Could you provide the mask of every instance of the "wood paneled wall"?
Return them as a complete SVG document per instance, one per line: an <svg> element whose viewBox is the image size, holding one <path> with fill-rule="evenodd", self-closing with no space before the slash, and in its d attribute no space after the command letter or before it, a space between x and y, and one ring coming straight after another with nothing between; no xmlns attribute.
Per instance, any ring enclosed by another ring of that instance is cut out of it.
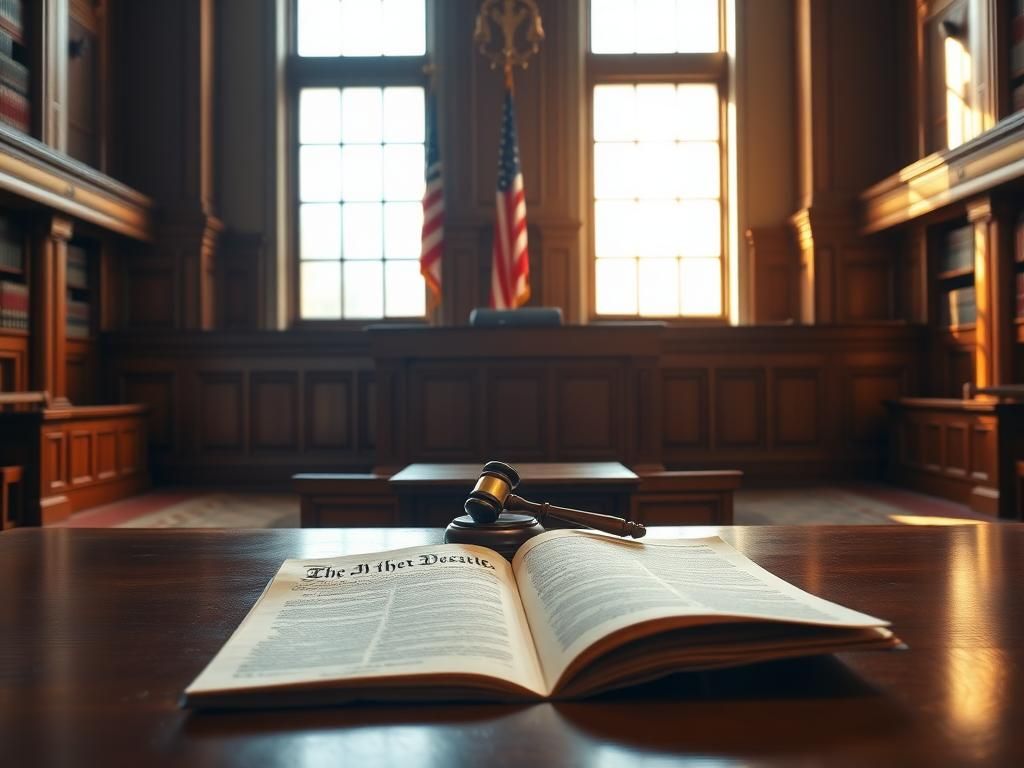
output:
<svg viewBox="0 0 1024 768"><path fill-rule="evenodd" d="M118 398L151 406L152 472L165 481L282 485L294 472L361 471L413 461L481 461L490 457L515 461L620 460L633 467L662 465L675 469L742 469L751 483L878 475L883 468L886 431L884 401L917 393L921 330L902 326L685 329L643 325L549 329L389 329L347 333L312 332L112 336L105 339L111 390Z"/></svg>
<svg viewBox="0 0 1024 768"><path fill-rule="evenodd" d="M374 464L375 384L365 336L359 333L324 333L271 332L252 334L181 334L125 336L107 339L107 387L120 399L150 405L150 444L153 475L161 481L179 482L239 483L284 486L296 472L357 470Z"/></svg>

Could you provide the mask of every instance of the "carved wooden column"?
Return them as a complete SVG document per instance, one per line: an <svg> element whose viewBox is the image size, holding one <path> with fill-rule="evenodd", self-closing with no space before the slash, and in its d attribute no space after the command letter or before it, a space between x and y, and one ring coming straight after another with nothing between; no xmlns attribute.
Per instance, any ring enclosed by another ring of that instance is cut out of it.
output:
<svg viewBox="0 0 1024 768"><path fill-rule="evenodd" d="M901 31L906 25L904 4L875 0L853 3L832 3L825 0L796 0L798 172L800 209L789 220L797 237L800 255L801 321L805 323L842 323L887 320L896 317L894 264L887 241L860 235L858 193L899 167L903 143L893 125L901 125L898 85L892 74L897 65Z"/></svg>
<svg viewBox="0 0 1024 768"><path fill-rule="evenodd" d="M978 388L1013 383L1013 311L1013 289L1012 250L1014 246L1014 208L997 199L987 196L967 204L968 219L974 225L975 247L974 275L977 316L975 327L975 383Z"/></svg>
<svg viewBox="0 0 1024 768"><path fill-rule="evenodd" d="M32 254L33 260L31 287L32 389L50 392L54 407L67 407L66 350L66 275L67 243L73 232L71 220L58 215L48 215L41 221L36 233Z"/></svg>
<svg viewBox="0 0 1024 768"><path fill-rule="evenodd" d="M155 198L162 211L154 241L140 257L128 262L126 322L136 328L213 329L215 322L215 261L218 236L223 227L217 215L215 193L214 135L216 66L214 43L215 8L212 0L148 0L144 3L116 3L112 7L116 57L112 68L118 79L118 169L126 181Z"/></svg>
<svg viewBox="0 0 1024 768"><path fill-rule="evenodd" d="M66 151L67 145L68 0L38 0L32 8L32 23L40 32L38 50L33 50L33 63L35 79L35 93L38 100L36 110L37 129L40 140L57 150Z"/></svg>

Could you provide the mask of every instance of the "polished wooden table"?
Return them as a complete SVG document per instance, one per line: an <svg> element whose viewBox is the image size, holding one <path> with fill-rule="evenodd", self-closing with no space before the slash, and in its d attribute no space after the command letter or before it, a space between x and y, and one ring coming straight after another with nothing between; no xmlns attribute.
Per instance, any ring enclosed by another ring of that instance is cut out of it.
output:
<svg viewBox="0 0 1024 768"><path fill-rule="evenodd" d="M1015 523L957 527L762 527L655 529L651 536L695 535L720 530L722 536L767 569L825 598L890 619L910 650L821 657L681 676L588 701L530 705L378 705L323 709L195 714L178 708L178 696L234 630L283 558L357 553L440 541L442 531L405 529L228 531L20 529L0 534L0 764L7 766L154 766L376 765L426 766L669 765L688 757L701 764L1024 765L1024 526Z"/></svg>

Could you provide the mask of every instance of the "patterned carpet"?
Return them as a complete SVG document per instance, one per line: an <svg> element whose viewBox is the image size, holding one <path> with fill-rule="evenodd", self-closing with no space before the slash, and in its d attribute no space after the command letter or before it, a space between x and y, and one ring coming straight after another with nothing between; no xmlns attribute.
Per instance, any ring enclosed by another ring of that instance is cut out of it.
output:
<svg viewBox="0 0 1024 768"><path fill-rule="evenodd" d="M798 489L740 490L734 500L735 523L741 525L786 524L918 524L931 525L969 524L993 521L962 505L888 486L876 485L828 486ZM158 490L116 503L79 512L60 525L68 527L197 528L256 528L299 527L299 505L297 495L289 493L250 493L226 491L180 490Z"/></svg>

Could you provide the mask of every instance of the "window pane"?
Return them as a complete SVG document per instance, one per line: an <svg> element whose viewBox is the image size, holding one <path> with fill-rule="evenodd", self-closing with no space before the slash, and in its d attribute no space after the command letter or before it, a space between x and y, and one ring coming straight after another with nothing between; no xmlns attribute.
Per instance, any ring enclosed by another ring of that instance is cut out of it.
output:
<svg viewBox="0 0 1024 768"><path fill-rule="evenodd" d="M383 0L384 55L423 55L425 51L425 15L424 0Z"/></svg>
<svg viewBox="0 0 1024 768"><path fill-rule="evenodd" d="M422 200L425 187L424 167L425 163L424 144L390 144L384 146L384 198L388 200Z"/></svg>
<svg viewBox="0 0 1024 768"><path fill-rule="evenodd" d="M380 259L382 254L382 212L380 203L351 203L343 205L343 259L354 260Z"/></svg>
<svg viewBox="0 0 1024 768"><path fill-rule="evenodd" d="M420 255L423 220L421 203L387 203L384 207L384 258L389 259L418 259Z"/></svg>
<svg viewBox="0 0 1024 768"><path fill-rule="evenodd" d="M378 201L382 199L382 148L378 145L349 145L342 147L342 184L343 196L345 201Z"/></svg>
<svg viewBox="0 0 1024 768"><path fill-rule="evenodd" d="M321 201L331 202L341 200L341 149L336 146L301 146L300 151L300 198L302 202Z"/></svg>
<svg viewBox="0 0 1024 768"><path fill-rule="evenodd" d="M641 143L636 146L636 166L632 169L623 169L633 175L638 186L637 195L643 199L663 199L676 197L676 190L679 183L676 177L678 144L672 143Z"/></svg>
<svg viewBox="0 0 1024 768"><path fill-rule="evenodd" d="M677 224L680 240L680 254L685 257L719 257L721 253L721 234L720 207L717 201L693 200L680 203Z"/></svg>
<svg viewBox="0 0 1024 768"><path fill-rule="evenodd" d="M699 259L689 260L685 259L680 262L680 284L682 311L683 315L720 315L722 311L721 292L721 265L718 259Z"/></svg>
<svg viewBox="0 0 1024 768"><path fill-rule="evenodd" d="M341 140L345 143L380 143L382 139L382 96L380 88L346 88L342 91L341 102Z"/></svg>
<svg viewBox="0 0 1024 768"><path fill-rule="evenodd" d="M596 261L596 310L598 314L637 314L637 262L633 259L603 259Z"/></svg>
<svg viewBox="0 0 1024 768"><path fill-rule="evenodd" d="M337 0L299 0L297 10L297 32L298 54L302 56L337 56L341 51L341 3Z"/></svg>
<svg viewBox="0 0 1024 768"><path fill-rule="evenodd" d="M383 54L384 32L382 24L382 6L380 0L341 0L341 51L344 56L371 56Z"/></svg>
<svg viewBox="0 0 1024 768"><path fill-rule="evenodd" d="M664 53L676 51L676 26L675 19L676 5L675 0L636 0L636 53Z"/></svg>
<svg viewBox="0 0 1024 768"><path fill-rule="evenodd" d="M306 88L301 91L299 111L300 115L299 139L302 144L335 144L341 141L341 95L339 89L329 88Z"/></svg>
<svg viewBox="0 0 1024 768"><path fill-rule="evenodd" d="M597 258L618 258L632 256L637 252L635 238L637 229L636 210L636 203L629 201L597 201L595 205L595 250Z"/></svg>
<svg viewBox="0 0 1024 768"><path fill-rule="evenodd" d="M354 261L344 263L344 317L349 318L379 318L383 316L383 261Z"/></svg>
<svg viewBox="0 0 1024 768"><path fill-rule="evenodd" d="M677 138L687 140L717 140L719 136L719 103L717 86L708 84L696 84L692 85L680 85L677 90Z"/></svg>
<svg viewBox="0 0 1024 768"><path fill-rule="evenodd" d="M671 140L677 136L676 117L676 86L672 84L660 84L658 85L641 85L636 87L636 112L637 138L644 140Z"/></svg>
<svg viewBox="0 0 1024 768"><path fill-rule="evenodd" d="M719 37L719 0L591 0L591 51L597 54L626 53L670 53L711 52L720 50Z"/></svg>
<svg viewBox="0 0 1024 768"><path fill-rule="evenodd" d="M424 89L417 87L392 87L384 89L383 101L384 119L383 137L385 142L424 143L425 136Z"/></svg>
<svg viewBox="0 0 1024 768"><path fill-rule="evenodd" d="M303 319L341 319L341 262L315 262L300 263L300 281L301 285L300 314Z"/></svg>
<svg viewBox="0 0 1024 768"><path fill-rule="evenodd" d="M636 138L635 119L635 104L636 88L631 85L599 85L594 88L594 141L615 141L632 140Z"/></svg>
<svg viewBox="0 0 1024 768"><path fill-rule="evenodd" d="M720 156L718 143L683 143L678 146L678 170L676 171L679 196L690 198L696 197L717 198L720 194Z"/></svg>
<svg viewBox="0 0 1024 768"><path fill-rule="evenodd" d="M681 252L678 235L679 203L672 201L643 201L637 205L633 226L634 248L639 256L656 257L675 257Z"/></svg>
<svg viewBox="0 0 1024 768"><path fill-rule="evenodd" d="M719 37L719 0L677 0L676 19L677 39L676 50L680 52L712 52L720 50Z"/></svg>
<svg viewBox="0 0 1024 768"><path fill-rule="evenodd" d="M594 175L595 196L599 198L631 198L635 196L636 182L636 145L631 143L597 143L594 149L595 154Z"/></svg>
<svg viewBox="0 0 1024 768"><path fill-rule="evenodd" d="M418 261L400 261L385 263L386 294L385 315L391 317L406 317L421 316L425 314L425 283L420 273Z"/></svg>
<svg viewBox="0 0 1024 768"><path fill-rule="evenodd" d="M301 205L300 210L300 258L304 260L315 259L341 259L341 206L334 204L317 204L315 205Z"/></svg>
<svg viewBox="0 0 1024 768"><path fill-rule="evenodd" d="M659 316L677 315L679 311L679 286L677 260L673 258L664 259L640 259L639 264L639 314Z"/></svg>
<svg viewBox="0 0 1024 768"><path fill-rule="evenodd" d="M591 0L591 50L595 53L630 53L635 51L635 32L634 28L635 18L633 3L628 0Z"/></svg>

